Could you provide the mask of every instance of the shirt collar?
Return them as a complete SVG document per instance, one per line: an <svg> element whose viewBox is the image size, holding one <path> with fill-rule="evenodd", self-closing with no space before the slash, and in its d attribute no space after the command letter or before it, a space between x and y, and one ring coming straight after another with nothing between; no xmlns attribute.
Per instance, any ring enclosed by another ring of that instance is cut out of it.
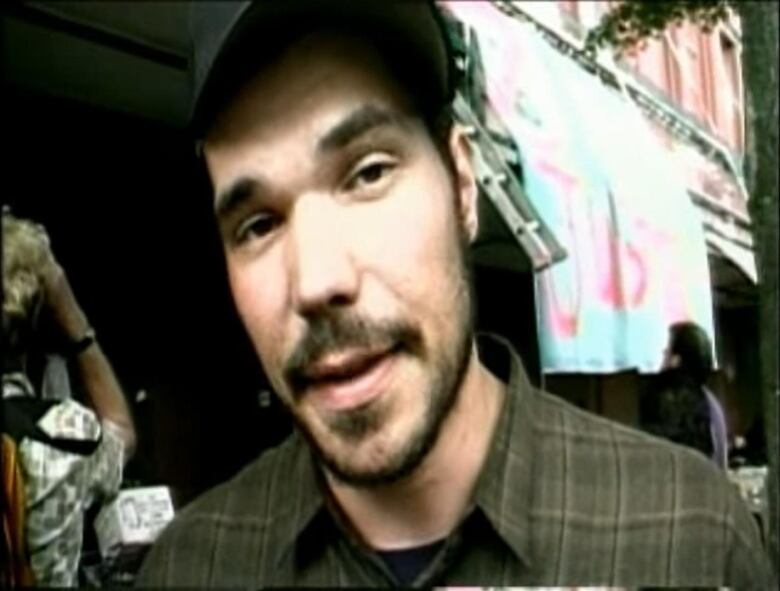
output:
<svg viewBox="0 0 780 591"><path fill-rule="evenodd" d="M277 566L295 549L298 543L306 538L303 534L307 528L313 526L318 515L325 510L324 489L318 465L308 444L296 427L292 435L290 458L282 461L289 461L288 467L281 467L291 475L290 481L295 483L293 488L282 486L277 487L276 497L273 501L275 507L291 507L291 512L286 519L279 519L277 527L284 529L277 559Z"/></svg>
<svg viewBox="0 0 780 591"><path fill-rule="evenodd" d="M507 385L503 407L486 462L478 479L474 498L476 506L483 511L494 529L508 545L516 556L528 566L531 554L530 520L533 447L533 425L529 395L532 388L519 357L507 341L495 335L480 335L478 342L482 362ZM285 529L277 558L278 565L305 539L306 530L326 521L319 518L329 514L325 497L325 486L318 464L304 438L296 428L294 432L289 461L289 473L297 476L291 479L296 484L293 490L287 487L278 487L274 507L291 507L289 521L280 519L278 527ZM321 542L324 531L310 537Z"/></svg>
<svg viewBox="0 0 780 591"><path fill-rule="evenodd" d="M481 361L498 377L507 384L503 406L486 462L478 479L474 497L476 506L483 512L497 533L526 566L530 566L531 552L531 513L534 446L534 425L531 393L533 389L519 357L507 341L497 336L483 335L479 341Z"/></svg>

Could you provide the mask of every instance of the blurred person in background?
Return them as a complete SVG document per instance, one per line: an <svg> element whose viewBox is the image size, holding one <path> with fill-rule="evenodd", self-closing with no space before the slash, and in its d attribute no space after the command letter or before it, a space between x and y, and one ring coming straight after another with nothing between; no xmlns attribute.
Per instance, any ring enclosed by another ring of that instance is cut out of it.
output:
<svg viewBox="0 0 780 591"><path fill-rule="evenodd" d="M704 329L692 322L680 322L672 325L669 330L669 341L665 351L660 374L654 379L649 390L642 398L640 405L640 422L644 430L677 443L696 449L712 459L718 466L725 470L728 462L728 434L724 410L718 399L706 385L714 367L711 341Z"/></svg>
<svg viewBox="0 0 780 591"><path fill-rule="evenodd" d="M81 552L85 510L95 501L116 494L121 483L123 467L135 449L136 434L130 411L112 368L102 351L88 320L76 299L64 270L52 252L48 235L42 226L4 211L2 216L3 276L3 348L2 399L4 419L3 431L14 440L23 484L26 515L25 537L36 584L40 586L73 586L77 584L78 563ZM74 376L86 400L84 405L72 399L43 399L28 375L31 350L41 351L41 341L48 339L44 326L53 332L62 355L68 359Z"/></svg>

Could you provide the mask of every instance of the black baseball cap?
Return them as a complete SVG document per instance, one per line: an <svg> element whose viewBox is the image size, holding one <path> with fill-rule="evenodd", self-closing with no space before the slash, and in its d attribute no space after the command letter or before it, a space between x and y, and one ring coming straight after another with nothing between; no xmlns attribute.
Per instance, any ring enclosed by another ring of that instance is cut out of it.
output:
<svg viewBox="0 0 780 591"><path fill-rule="evenodd" d="M452 50L443 17L431 0L255 0L234 2L217 1L213 2L196 1L191 4L190 22L193 88L189 127L194 134L202 134L226 100L265 62L271 59L295 38L308 32L329 28L361 34L380 45L385 57L413 88L406 88L422 105L444 105L450 102L453 96L455 70Z"/></svg>

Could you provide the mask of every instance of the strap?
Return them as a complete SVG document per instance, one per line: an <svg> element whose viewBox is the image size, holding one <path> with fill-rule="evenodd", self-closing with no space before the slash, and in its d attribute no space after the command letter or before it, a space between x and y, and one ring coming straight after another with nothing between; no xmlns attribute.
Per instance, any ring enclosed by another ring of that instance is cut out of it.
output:
<svg viewBox="0 0 780 591"><path fill-rule="evenodd" d="M37 441L44 443L56 449L78 455L89 456L96 450L102 437L97 440L82 440L49 436L37 424L38 420L53 406L60 403L59 401L25 397L13 397L4 399L2 403L5 416L4 430L18 445L25 437Z"/></svg>

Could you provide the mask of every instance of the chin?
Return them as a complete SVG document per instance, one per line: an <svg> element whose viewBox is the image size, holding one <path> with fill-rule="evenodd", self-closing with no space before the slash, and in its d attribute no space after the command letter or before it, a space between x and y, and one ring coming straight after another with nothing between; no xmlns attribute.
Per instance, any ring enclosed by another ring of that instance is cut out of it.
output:
<svg viewBox="0 0 780 591"><path fill-rule="evenodd" d="M413 474L436 444L446 419L454 407L469 358L470 348L464 347L450 362L446 359L432 365L439 370L433 372L431 377L412 374L366 406L349 410L329 412L317 408L304 398L295 412L300 431L308 440L323 467L335 478L349 485L368 488L396 483Z"/></svg>
<svg viewBox="0 0 780 591"><path fill-rule="evenodd" d="M346 484L359 487L368 488L396 483L413 473L428 453L436 440L422 428L417 431L404 434L395 433L391 435L384 430L379 430L366 434L359 440L348 440L331 433L322 441L312 443L321 464L334 478Z"/></svg>
<svg viewBox="0 0 780 591"><path fill-rule="evenodd" d="M325 469L337 480L348 485L361 488L371 488L388 485L401 481L412 473L418 464L401 461L397 458L366 458L364 462L351 453L349 457L321 456L321 461Z"/></svg>

